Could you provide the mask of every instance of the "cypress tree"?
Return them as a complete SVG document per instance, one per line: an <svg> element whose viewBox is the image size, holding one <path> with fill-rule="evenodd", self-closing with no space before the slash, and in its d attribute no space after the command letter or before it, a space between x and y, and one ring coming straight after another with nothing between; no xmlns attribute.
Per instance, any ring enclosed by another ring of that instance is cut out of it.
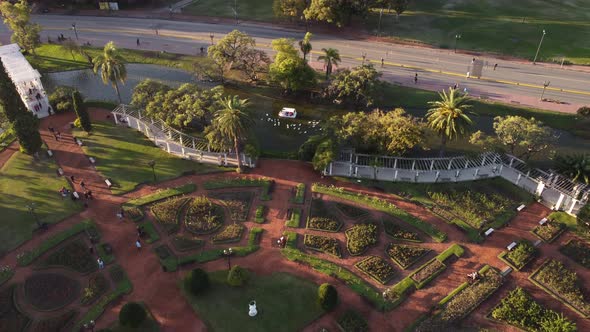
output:
<svg viewBox="0 0 590 332"><path fill-rule="evenodd" d="M82 97L79 91L75 90L72 94L73 105L74 109L82 127L86 132L90 132L92 128L91 122L85 105L83 101Z"/></svg>
<svg viewBox="0 0 590 332"><path fill-rule="evenodd" d="M18 114L14 122L12 122L12 128L19 142L21 149L24 153L31 154L37 153L41 148L43 142L39 133L39 127L40 121L33 113L26 111Z"/></svg>
<svg viewBox="0 0 590 332"><path fill-rule="evenodd" d="M3 64L0 60L0 109L5 115L9 122L14 122L19 111L27 110L19 108L24 106L21 99L15 87L7 73Z"/></svg>

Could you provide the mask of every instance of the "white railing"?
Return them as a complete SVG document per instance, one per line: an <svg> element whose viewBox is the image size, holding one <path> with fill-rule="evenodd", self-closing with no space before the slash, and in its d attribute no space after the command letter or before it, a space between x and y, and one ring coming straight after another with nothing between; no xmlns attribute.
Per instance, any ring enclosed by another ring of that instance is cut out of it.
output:
<svg viewBox="0 0 590 332"><path fill-rule="evenodd" d="M541 198L543 203L556 210L561 209L571 214L575 214L589 199L590 193L590 187L582 183L573 181L568 178L554 172L547 172L527 166L525 162L511 155L487 152L474 157L465 156L444 158L408 158L359 154L349 151L342 151L336 160L331 163L325 171L325 175L371 179L383 181L394 181L424 183L453 182L468 181L494 177L501 177Z"/></svg>
<svg viewBox="0 0 590 332"><path fill-rule="evenodd" d="M145 116L143 111L126 105L120 104L112 112L116 124L124 125L137 130L142 133L157 146L172 154L188 159L194 160L205 163L227 166L237 166L237 158L235 152L227 151L222 151L211 148L207 140L189 135L172 128L162 121L153 119ZM242 165L250 167L255 167L255 161L241 152L240 156Z"/></svg>

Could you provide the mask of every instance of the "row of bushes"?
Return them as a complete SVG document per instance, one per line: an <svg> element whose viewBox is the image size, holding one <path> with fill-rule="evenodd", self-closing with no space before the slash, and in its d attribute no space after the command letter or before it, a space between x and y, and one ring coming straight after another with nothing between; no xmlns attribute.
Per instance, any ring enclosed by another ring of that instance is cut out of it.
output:
<svg viewBox="0 0 590 332"><path fill-rule="evenodd" d="M306 228L308 229L327 232L338 232L341 228L343 224L339 221L334 220L330 218L322 217L310 217L307 221Z"/></svg>
<svg viewBox="0 0 590 332"><path fill-rule="evenodd" d="M263 202L271 199L270 192L274 181L266 178L255 178L241 177L239 178L225 178L213 180L208 181L204 183L204 187L209 190L213 189L217 189L237 187L262 187L263 189L260 198Z"/></svg>
<svg viewBox="0 0 590 332"><path fill-rule="evenodd" d="M298 183L296 187L295 195L292 200L293 203L298 204L302 204L304 203L305 195L305 191L306 187L304 183Z"/></svg>
<svg viewBox="0 0 590 332"><path fill-rule="evenodd" d="M189 183L184 185L177 187L170 188L158 190L157 192L134 199L127 201L123 206L141 206L156 202L170 197L177 196L183 194L187 194L195 191L197 187L194 183Z"/></svg>
<svg viewBox="0 0 590 332"><path fill-rule="evenodd" d="M289 217L286 222L286 226L289 227L295 228L299 227L301 220L301 216L302 212L301 208L297 207L298 208L291 208L289 212Z"/></svg>

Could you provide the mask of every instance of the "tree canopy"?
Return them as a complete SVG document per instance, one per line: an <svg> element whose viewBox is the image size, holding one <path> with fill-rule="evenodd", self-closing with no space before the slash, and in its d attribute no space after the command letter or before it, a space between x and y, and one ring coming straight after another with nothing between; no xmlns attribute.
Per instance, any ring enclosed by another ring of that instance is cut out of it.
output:
<svg viewBox="0 0 590 332"><path fill-rule="evenodd" d="M110 41L103 47L103 53L96 56L93 60L94 67L93 68L94 73L96 74L100 71L101 78L104 84L110 84L115 88L119 101L122 102L118 86L118 82L124 84L127 78L127 73L124 59L115 45L114 42Z"/></svg>
<svg viewBox="0 0 590 332"><path fill-rule="evenodd" d="M89 115L85 104L81 95L79 91L75 90L72 94L73 107L76 113L79 120L80 124L84 131L89 132L92 130L92 127Z"/></svg>
<svg viewBox="0 0 590 332"><path fill-rule="evenodd" d="M0 2L0 13L4 19L4 22L13 33L11 37L11 41L18 44L24 50L33 52L40 44L40 36L41 26L30 22L31 9L27 1L28 0L21 0L14 4L8 1Z"/></svg>
<svg viewBox="0 0 590 332"><path fill-rule="evenodd" d="M311 20L321 21L334 24L340 27L349 23L353 15L364 17L367 15L370 7L371 1L365 0L311 0L303 12L306 19Z"/></svg>
<svg viewBox="0 0 590 332"><path fill-rule="evenodd" d="M440 100L429 102L430 108L426 115L429 127L437 133L442 138L440 154L442 157L447 142L466 136L471 130L473 123L467 112L471 105L468 104L469 100L467 95L459 93L456 89L449 89L449 93L443 90L439 95Z"/></svg>
<svg viewBox="0 0 590 332"><path fill-rule="evenodd" d="M330 84L324 91L324 96L337 103L341 103L350 104L359 107L369 107L373 105L378 87L380 83L379 79L382 74L375 70L374 65L368 64L351 69L344 69L337 72Z"/></svg>
<svg viewBox="0 0 590 332"><path fill-rule="evenodd" d="M149 102L153 99L155 95L161 92L167 93L171 88L167 85L158 81L150 79L145 79L135 86L133 90L132 99L131 104L139 108L144 109L146 108Z"/></svg>
<svg viewBox="0 0 590 332"><path fill-rule="evenodd" d="M316 84L315 72L303 59L299 57L297 49L293 45L295 41L291 39L281 38L272 41L272 46L276 53L274 61L270 66L269 71L269 77L270 81L277 83L284 89L286 93L294 92L306 88L312 87Z"/></svg>
<svg viewBox="0 0 590 332"><path fill-rule="evenodd" d="M40 120L31 112L27 111L23 111L18 113L15 119L12 123L12 129L16 136L20 146L21 151L28 154L33 154L38 152L41 148L43 143L39 131Z"/></svg>

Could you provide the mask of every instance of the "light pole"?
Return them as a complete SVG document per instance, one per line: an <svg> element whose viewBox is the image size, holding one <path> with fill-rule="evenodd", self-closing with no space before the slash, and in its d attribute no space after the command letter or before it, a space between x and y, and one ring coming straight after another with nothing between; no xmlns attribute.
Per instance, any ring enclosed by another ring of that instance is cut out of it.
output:
<svg viewBox="0 0 590 332"><path fill-rule="evenodd" d="M214 35L212 32L209 37L210 37L211 43L212 46L213 44Z"/></svg>
<svg viewBox="0 0 590 332"><path fill-rule="evenodd" d="M225 250L223 252L225 256L227 256L228 262L228 270L232 269L231 268L231 258L230 258L233 252L232 248L227 248L229 249L223 249Z"/></svg>
<svg viewBox="0 0 590 332"><path fill-rule="evenodd" d="M90 320L89 322L83 325L84 329L88 331L89 329L92 332L94 332L95 322L94 320Z"/></svg>
<svg viewBox="0 0 590 332"><path fill-rule="evenodd" d="M156 161L155 160L151 160L149 161L148 162L148 167L149 165L152 169L154 181L155 183L157 180L155 170Z"/></svg>
<svg viewBox="0 0 590 332"><path fill-rule="evenodd" d="M536 60L538 56L542 43L546 34L546 30L544 30L542 31L542 35L540 41L540 42L537 49L533 62L533 64L536 64Z"/></svg>
<svg viewBox="0 0 590 332"><path fill-rule="evenodd" d="M540 98L541 102L543 99L543 98L546 88L550 85L550 81L544 81L543 85L543 89L542 94Z"/></svg>
<svg viewBox="0 0 590 332"><path fill-rule="evenodd" d="M237 26L239 24L238 13L237 0L234 0L234 12Z"/></svg>
<svg viewBox="0 0 590 332"><path fill-rule="evenodd" d="M381 8L380 9L378 24L378 36L380 36L381 28L381 24L382 16L384 9L383 7Z"/></svg>
<svg viewBox="0 0 590 332"><path fill-rule="evenodd" d="M456 53L457 49L457 45L458 39L461 39L461 34L456 34L455 37L454 49L454 53Z"/></svg>
<svg viewBox="0 0 590 332"><path fill-rule="evenodd" d="M72 23L72 30L75 32L76 40L78 40L78 36L76 27L76 23Z"/></svg>
<svg viewBox="0 0 590 332"><path fill-rule="evenodd" d="M32 215L38 227L41 228L41 224L40 223L37 215L35 211L35 206L37 205L33 202L31 202L27 207L29 211Z"/></svg>

